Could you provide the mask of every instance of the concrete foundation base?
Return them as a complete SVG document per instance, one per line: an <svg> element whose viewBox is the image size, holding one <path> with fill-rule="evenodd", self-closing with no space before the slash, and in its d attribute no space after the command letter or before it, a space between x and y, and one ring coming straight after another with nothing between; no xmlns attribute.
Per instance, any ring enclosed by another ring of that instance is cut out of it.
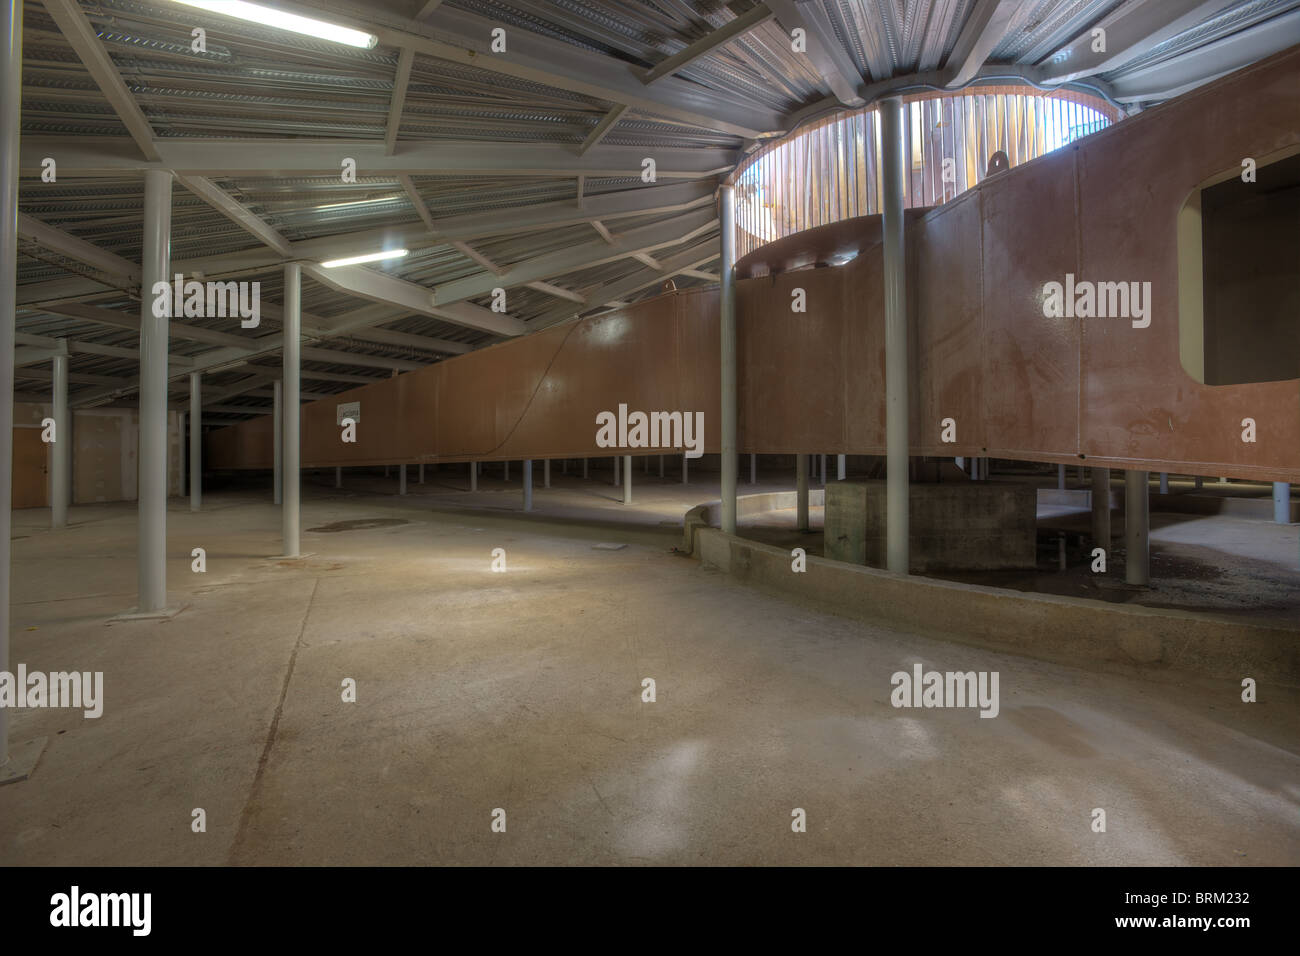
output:
<svg viewBox="0 0 1300 956"><path fill-rule="evenodd" d="M177 605L153 611L141 612L134 608L129 611L111 617L107 623L149 620L168 620L175 617L185 609L188 605Z"/></svg>
<svg viewBox="0 0 1300 956"><path fill-rule="evenodd" d="M1037 498L1035 489L1018 484L991 482L911 485L909 496L910 538L910 571L967 569L982 570L1033 568L1036 563L1036 516ZM825 553L830 559L876 567L885 566L886 520L886 482L877 480L855 480L834 483L826 488Z"/></svg>
<svg viewBox="0 0 1300 956"><path fill-rule="evenodd" d="M23 781L31 776L48 742L48 737L42 736L29 741L10 745L9 750L9 759L0 769L0 786Z"/></svg>

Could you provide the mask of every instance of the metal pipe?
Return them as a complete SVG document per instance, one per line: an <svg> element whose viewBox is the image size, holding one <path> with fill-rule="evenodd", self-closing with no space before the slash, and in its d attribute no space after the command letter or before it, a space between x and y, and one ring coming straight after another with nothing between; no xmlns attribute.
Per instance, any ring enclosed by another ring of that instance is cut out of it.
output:
<svg viewBox="0 0 1300 956"><path fill-rule="evenodd" d="M527 512L532 510L532 459L524 459L523 464L523 510Z"/></svg>
<svg viewBox="0 0 1300 956"><path fill-rule="evenodd" d="M68 395L68 355L62 354L53 356L53 417L55 424L55 440L51 449L52 464L51 475L51 528L62 528L67 526L69 498L71 430L69 426Z"/></svg>
<svg viewBox="0 0 1300 956"><path fill-rule="evenodd" d="M909 569L909 486L908 335L906 289L906 256L904 234L904 187L905 165L903 151L904 120L902 98L890 97L881 101L878 112L881 125L884 301L885 301L887 504L886 544L888 569L905 575Z"/></svg>
<svg viewBox="0 0 1300 956"><path fill-rule="evenodd" d="M298 557L300 553L300 425L301 415L300 392L301 328L301 264L294 262L285 265L283 299L282 336L284 416L283 455L283 501L282 516L283 554L287 557Z"/></svg>
<svg viewBox="0 0 1300 956"><path fill-rule="evenodd" d="M735 534L737 519L737 480L738 476L737 445L738 416L737 407L737 343L734 269L735 263L734 186L723 184L718 194L721 250L720 276L721 398L720 444L721 460L721 501L722 505L721 528L727 534Z"/></svg>
<svg viewBox="0 0 1300 956"><path fill-rule="evenodd" d="M1110 479L1109 468L1094 468L1091 471L1092 490L1091 495L1091 521L1093 545L1104 549L1109 556L1111 544Z"/></svg>
<svg viewBox="0 0 1300 956"><path fill-rule="evenodd" d="M1147 586L1150 581L1149 558L1149 473L1145 471L1130 471L1125 471L1126 489L1125 536L1126 544L1126 582L1131 585Z"/></svg>
<svg viewBox="0 0 1300 956"><path fill-rule="evenodd" d="M16 290L18 188L19 176L19 140L22 82L23 0L8 0L0 5L0 670L10 673L10 595L13 407L14 381ZM8 739L9 708L0 706L0 767L9 762Z"/></svg>
<svg viewBox="0 0 1300 956"><path fill-rule="evenodd" d="M632 500L632 477L631 456L627 455L624 459L623 476L623 505L631 504Z"/></svg>
<svg viewBox="0 0 1300 956"><path fill-rule="evenodd" d="M191 512L197 512L201 509L202 475L202 447L201 372L190 372L189 451L189 488Z"/></svg>
<svg viewBox="0 0 1300 956"><path fill-rule="evenodd" d="M801 453L796 455L797 526L800 531L807 531L811 528L809 522L808 487L809 456Z"/></svg>
<svg viewBox="0 0 1300 956"><path fill-rule="evenodd" d="M138 612L148 613L162 610L166 605L166 549L168 354L169 315L154 315L152 294L141 297L138 433ZM172 173L162 169L147 169L144 174L144 202L141 289L152 290L155 283L169 281Z"/></svg>
<svg viewBox="0 0 1300 956"><path fill-rule="evenodd" d="M278 379L273 382L273 501L274 505L282 505L283 471L283 406L282 381Z"/></svg>

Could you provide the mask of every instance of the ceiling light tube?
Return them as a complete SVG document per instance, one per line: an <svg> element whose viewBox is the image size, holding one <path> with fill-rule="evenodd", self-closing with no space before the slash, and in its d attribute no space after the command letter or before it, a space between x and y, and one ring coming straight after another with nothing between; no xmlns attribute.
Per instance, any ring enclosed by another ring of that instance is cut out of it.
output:
<svg viewBox="0 0 1300 956"><path fill-rule="evenodd" d="M378 41L377 36L361 31L241 0L172 0L174 2L265 26L364 49L374 48Z"/></svg>
<svg viewBox="0 0 1300 956"><path fill-rule="evenodd" d="M321 266L325 268L332 268L365 263L394 258L399 258L408 255L408 250L403 248L350 257L321 262Z"/></svg>

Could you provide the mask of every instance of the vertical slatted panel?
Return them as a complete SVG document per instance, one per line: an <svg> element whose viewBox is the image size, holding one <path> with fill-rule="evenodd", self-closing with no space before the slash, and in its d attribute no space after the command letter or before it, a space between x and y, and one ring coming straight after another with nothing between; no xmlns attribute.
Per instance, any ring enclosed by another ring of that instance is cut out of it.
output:
<svg viewBox="0 0 1300 956"><path fill-rule="evenodd" d="M1077 94L1024 94L999 91L936 96L925 94L905 101L904 154L908 169L904 181L906 206L930 206L951 200L983 180L990 155L1002 149L1013 167L1110 125L1111 117ZM841 114L757 152L735 175L737 250L742 257L771 241L808 229L878 212L881 191L880 130L875 107ZM943 161L954 160L954 182L943 182Z"/></svg>

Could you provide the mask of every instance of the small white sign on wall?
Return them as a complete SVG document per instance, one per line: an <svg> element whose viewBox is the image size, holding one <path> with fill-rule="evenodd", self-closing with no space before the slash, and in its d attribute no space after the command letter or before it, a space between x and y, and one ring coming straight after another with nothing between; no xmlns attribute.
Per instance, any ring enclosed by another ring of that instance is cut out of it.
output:
<svg viewBox="0 0 1300 956"><path fill-rule="evenodd" d="M349 418L355 423L360 423L360 401L354 402L338 404L336 413L337 417L336 424L342 426L344 418Z"/></svg>

